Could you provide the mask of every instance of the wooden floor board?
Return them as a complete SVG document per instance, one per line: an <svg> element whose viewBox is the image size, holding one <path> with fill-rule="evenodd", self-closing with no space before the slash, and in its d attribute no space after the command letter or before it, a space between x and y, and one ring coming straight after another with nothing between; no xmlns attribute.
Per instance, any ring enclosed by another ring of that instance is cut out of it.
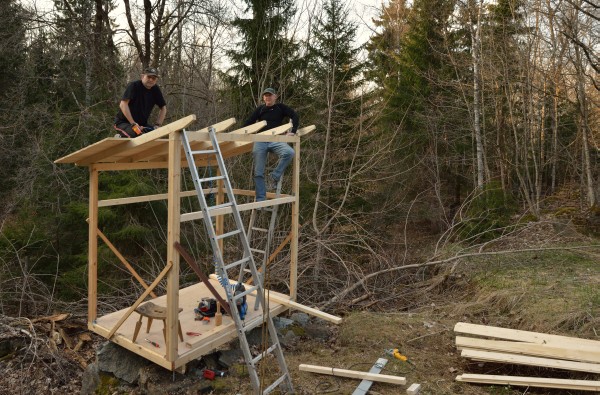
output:
<svg viewBox="0 0 600 395"><path fill-rule="evenodd" d="M184 341L178 343L178 357L173 366L165 360L157 362L157 358L165 354L165 343L163 335L163 323L159 320L154 321L148 334L146 332L147 318L143 318L141 329L135 344L131 342L139 314L135 312L125 320L112 339L116 343L167 368L176 368L211 351L215 348L237 337L237 332L232 319L228 315L223 315L223 324L217 327L213 318L208 325L195 319L194 308L196 308L203 297L213 297L203 283L198 283L189 287L184 288L179 291L179 306L184 310L178 315L182 328ZM95 332L105 337L128 309L123 309L100 317L89 328ZM262 320L262 310L254 311L255 298L249 294L247 301L249 307L246 320L249 325L253 323L259 324ZM288 308L272 301L269 306L272 316L276 316ZM211 283L217 290L221 296L226 297L224 290L217 280L211 279ZM150 300L157 305L166 306L166 295ZM158 349L144 340L146 338L160 345ZM202 334L199 336L188 336L185 332L196 332ZM279 293L273 293L283 298L290 297Z"/></svg>

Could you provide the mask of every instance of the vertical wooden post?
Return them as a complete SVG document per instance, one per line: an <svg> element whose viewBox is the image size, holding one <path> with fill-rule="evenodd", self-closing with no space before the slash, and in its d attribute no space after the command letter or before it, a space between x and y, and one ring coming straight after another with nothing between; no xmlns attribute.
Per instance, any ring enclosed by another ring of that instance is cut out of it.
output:
<svg viewBox="0 0 600 395"><path fill-rule="evenodd" d="M88 329L97 318L97 253L98 243L97 239L98 219L98 182L99 174L94 165L89 166L90 175L89 180L89 224L88 247Z"/></svg>
<svg viewBox="0 0 600 395"><path fill-rule="evenodd" d="M296 300L297 292L297 278L298 256L298 240L299 210L300 161L300 142L299 137L297 137L298 141L293 143L295 154L293 164L293 171L292 188L295 200L292 204L291 211L292 219L291 223L290 262L290 295L292 300Z"/></svg>
<svg viewBox="0 0 600 395"><path fill-rule="evenodd" d="M167 262L171 262L173 266L168 274L167 281L167 305L166 334L166 359L169 361L175 361L178 356L178 323L179 305L178 301L179 293L179 255L173 244L180 241L180 214L181 162L181 151L182 147L181 138L181 131L170 132L169 138L168 197L168 209Z"/></svg>

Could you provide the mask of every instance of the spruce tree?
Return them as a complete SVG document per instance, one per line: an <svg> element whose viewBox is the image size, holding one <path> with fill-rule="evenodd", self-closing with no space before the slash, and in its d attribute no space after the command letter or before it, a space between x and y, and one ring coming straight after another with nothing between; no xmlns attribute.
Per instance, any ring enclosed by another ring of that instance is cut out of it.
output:
<svg viewBox="0 0 600 395"><path fill-rule="evenodd" d="M298 45L286 37L286 31L289 23L296 11L293 0L243 0L246 5L245 13L252 13L250 18L236 17L231 24L238 30L240 37L236 50L232 50L227 53L232 62L232 66L224 77L232 92L232 100L236 105L238 114L245 117L260 100L262 91L267 87L272 87L279 91L280 96L290 96L292 88L291 83L294 78L294 72L298 67Z"/></svg>
<svg viewBox="0 0 600 395"><path fill-rule="evenodd" d="M356 32L356 25L350 21L348 7L340 0L327 0L323 5L322 13L317 19L312 32L312 40L309 46L310 86L312 108L316 125L319 131L317 139L321 168L317 178L319 183L316 200L322 200L327 207L334 208L338 200L343 198L347 182L346 178L355 148L356 121L360 110L360 97L357 92L360 82L363 65L358 59L360 48L354 44Z"/></svg>
<svg viewBox="0 0 600 395"><path fill-rule="evenodd" d="M355 207L359 180L356 174L361 165L361 159L357 157L357 152L364 154L359 147L360 141L360 132L359 126L361 98L358 89L361 83L362 64L358 59L360 48L354 44L356 25L350 21L348 7L340 0L327 0L323 5L322 11L316 22L312 31L312 40L309 45L310 91L313 115L317 129L314 137L303 149L305 158L312 164L309 168L317 173L309 177L317 183L300 194L312 202L312 229L314 239L318 240L314 258L313 285L318 284L318 280L328 270L323 263L337 255L352 254L351 249L337 245L336 230L342 227L353 226L348 220L352 214L361 209ZM362 230L358 228L347 245L361 246ZM314 192L311 197L308 192ZM332 250L337 252L331 255Z"/></svg>

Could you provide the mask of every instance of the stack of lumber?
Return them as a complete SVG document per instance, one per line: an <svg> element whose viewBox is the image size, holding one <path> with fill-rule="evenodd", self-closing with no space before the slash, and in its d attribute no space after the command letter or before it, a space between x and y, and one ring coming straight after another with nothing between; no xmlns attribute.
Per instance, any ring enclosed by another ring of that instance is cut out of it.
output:
<svg viewBox="0 0 600 395"><path fill-rule="evenodd" d="M455 326L457 348L462 351L460 356L478 361L524 365L600 374L600 341L503 328L458 322ZM464 374L457 376L456 381L490 384L569 389L587 391L600 391L600 381L534 377L506 376L478 374Z"/></svg>

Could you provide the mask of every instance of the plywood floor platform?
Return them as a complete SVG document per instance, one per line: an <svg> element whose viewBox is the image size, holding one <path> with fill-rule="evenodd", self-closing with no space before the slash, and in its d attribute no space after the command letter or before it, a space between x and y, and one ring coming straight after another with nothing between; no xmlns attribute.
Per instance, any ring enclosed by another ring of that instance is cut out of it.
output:
<svg viewBox="0 0 600 395"><path fill-rule="evenodd" d="M111 340L125 348L149 360L170 370L178 369L190 361L212 352L213 350L237 337L237 332L235 324L230 316L223 314L223 324L217 327L213 318L208 325L201 321L196 321L194 311L202 297L213 297L204 283L199 283L179 290L179 307L184 309L179 315L184 342L178 341L178 358L174 361L167 361L166 356L166 347L163 332L163 321L154 319L149 333L146 333L147 318L143 318L141 328L135 343L132 342L136 322L139 320L139 314L134 312L124 321ZM100 317L94 322L89 325L89 329L106 338L114 326L128 309L124 309ZM263 309L254 310L255 298L252 294L247 296L248 310L245 322L247 327L257 327L263 323ZM270 301L269 307L272 318L287 310L286 306ZM225 300L225 293L223 288L217 280L211 279L211 283ZM166 306L166 296L161 296L151 301L160 306ZM271 291L272 296L277 296L290 300L289 296ZM159 344L159 349L145 341L146 338ZM188 336L185 332L198 332L201 336Z"/></svg>

